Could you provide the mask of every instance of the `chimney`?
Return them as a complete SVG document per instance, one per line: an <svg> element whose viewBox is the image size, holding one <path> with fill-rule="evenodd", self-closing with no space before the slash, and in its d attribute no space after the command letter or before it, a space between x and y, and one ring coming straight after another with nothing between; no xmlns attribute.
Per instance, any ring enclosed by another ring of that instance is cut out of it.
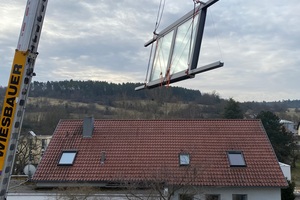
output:
<svg viewBox="0 0 300 200"><path fill-rule="evenodd" d="M94 117L85 117L83 123L83 137L86 138L88 137L89 138L93 137L92 136L92 135L94 128Z"/></svg>

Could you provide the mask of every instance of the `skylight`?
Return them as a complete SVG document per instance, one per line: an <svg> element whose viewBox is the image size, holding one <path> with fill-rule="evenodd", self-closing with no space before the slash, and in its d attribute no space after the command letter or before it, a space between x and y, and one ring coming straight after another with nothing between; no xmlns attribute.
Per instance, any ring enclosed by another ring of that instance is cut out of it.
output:
<svg viewBox="0 0 300 200"><path fill-rule="evenodd" d="M60 158L58 165L73 165L75 158L77 154L77 151L73 150L74 151L63 151Z"/></svg>
<svg viewBox="0 0 300 200"><path fill-rule="evenodd" d="M246 163L243 155L241 151L230 151L227 153L228 155L229 162L231 167L245 167L246 165Z"/></svg>
<svg viewBox="0 0 300 200"><path fill-rule="evenodd" d="M180 166L185 166L190 164L190 155L187 153L180 153L179 156L179 162Z"/></svg>

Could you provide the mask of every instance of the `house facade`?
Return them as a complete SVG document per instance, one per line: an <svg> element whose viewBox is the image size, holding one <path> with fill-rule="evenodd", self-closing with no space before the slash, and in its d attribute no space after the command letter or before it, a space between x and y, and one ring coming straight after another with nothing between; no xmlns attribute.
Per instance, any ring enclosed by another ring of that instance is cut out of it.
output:
<svg viewBox="0 0 300 200"><path fill-rule="evenodd" d="M293 135L297 135L298 133L297 125L293 122L292 121L284 120L280 120L280 123L285 127L286 131L287 131L293 134Z"/></svg>
<svg viewBox="0 0 300 200"><path fill-rule="evenodd" d="M287 187L287 182L281 170L274 152L260 120L95 120L91 117L83 120L61 120L56 129L33 178L38 188L53 188L60 187L77 188L90 187L94 189L93 195L114 191L123 195L123 199L127 199L125 195L140 195L146 197L153 196L158 197L163 196L172 199L235 200L251 200L264 199L281 200L280 192L282 187Z"/></svg>
<svg viewBox="0 0 300 200"><path fill-rule="evenodd" d="M15 175L19 175L24 174L24 168L25 166L30 164L31 165L37 166L41 159L50 141L52 136L46 135L35 135L34 137L26 135L21 135L19 139L17 151L18 152L16 157L13 174Z"/></svg>

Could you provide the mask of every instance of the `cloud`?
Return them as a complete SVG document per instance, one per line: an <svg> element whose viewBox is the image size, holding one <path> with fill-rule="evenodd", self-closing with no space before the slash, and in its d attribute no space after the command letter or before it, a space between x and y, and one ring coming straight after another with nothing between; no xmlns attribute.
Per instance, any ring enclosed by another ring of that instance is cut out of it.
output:
<svg viewBox="0 0 300 200"><path fill-rule="evenodd" d="M199 66L220 60L226 63L224 67L198 75L193 79L177 83L176 85L208 92L217 91L222 97L227 98L231 97L239 101L264 100L300 99L300 95L297 91L299 83L298 79L300 58L299 36L300 30L298 25L300 14L300 4L295 0L284 2L277 0L255 0L251 1L237 0L221 0L209 8L199 63ZM134 0L106 1L102 0L98 1L87 0L83 1L67 0L63 1L51 0L48 4L44 25L39 47L39 55L36 62L36 70L37 75L33 80L42 81L51 81L72 79L77 80L97 80L113 82L144 82L148 63L150 48L143 48L144 43L151 39L154 28L160 1L138 1ZM0 14L3 18L0 22L0 85L6 85L8 80L11 65L20 29L25 6L25 2L14 0L0 2ZM193 1L178 1L172 2L166 1L165 9L158 32L182 16L193 8Z"/></svg>

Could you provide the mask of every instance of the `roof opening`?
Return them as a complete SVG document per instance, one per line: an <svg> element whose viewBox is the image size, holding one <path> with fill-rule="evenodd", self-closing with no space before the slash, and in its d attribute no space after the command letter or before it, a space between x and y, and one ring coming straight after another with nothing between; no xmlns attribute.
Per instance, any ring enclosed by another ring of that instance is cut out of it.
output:
<svg viewBox="0 0 300 200"><path fill-rule="evenodd" d="M83 123L83 137L92 137L92 135L94 128L94 117L85 117Z"/></svg>
<svg viewBox="0 0 300 200"><path fill-rule="evenodd" d="M62 151L60 159L58 163L58 165L72 166L76 157L77 153L77 151L75 150L64 150L66 151Z"/></svg>
<svg viewBox="0 0 300 200"><path fill-rule="evenodd" d="M187 153L180 153L179 156L179 165L182 166L186 166L190 165L190 155Z"/></svg>
<svg viewBox="0 0 300 200"><path fill-rule="evenodd" d="M246 163L242 152L240 151L228 151L227 153L230 165L230 167L246 167Z"/></svg>

